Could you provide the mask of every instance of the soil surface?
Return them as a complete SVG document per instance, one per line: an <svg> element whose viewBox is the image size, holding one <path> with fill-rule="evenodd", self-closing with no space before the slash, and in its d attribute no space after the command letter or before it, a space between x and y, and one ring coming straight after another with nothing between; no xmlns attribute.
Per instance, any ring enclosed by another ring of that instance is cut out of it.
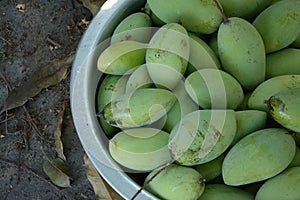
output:
<svg viewBox="0 0 300 200"><path fill-rule="evenodd" d="M86 176L83 159L83 150L73 124L69 103L69 88L70 66L68 75L64 80L55 85L43 90L37 95L32 98L23 106L4 112L0 116L0 199L4 200L23 199L95 199L95 194ZM86 21L90 21L92 16L88 9L75 0L0 0L0 72L3 76L0 80L0 106L4 102L9 92L9 87L14 88L21 85L29 79L33 72L48 65L54 59L60 59L75 51L82 36L87 27ZM43 154L41 147L46 152L55 154L54 143L54 130L58 127L59 114L65 105L65 112L61 132L64 152L71 179L71 187L63 188L54 185L45 173L42 166ZM26 115L27 110L30 116ZM37 125L36 129L32 124Z"/></svg>

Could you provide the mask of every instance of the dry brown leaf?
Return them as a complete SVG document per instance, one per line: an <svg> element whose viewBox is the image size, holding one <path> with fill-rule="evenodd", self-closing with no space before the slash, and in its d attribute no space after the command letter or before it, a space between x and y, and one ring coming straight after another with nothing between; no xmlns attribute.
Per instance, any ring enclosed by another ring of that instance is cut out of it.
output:
<svg viewBox="0 0 300 200"><path fill-rule="evenodd" d="M22 4L18 4L16 5L16 9L21 12L24 12L25 10L26 6L23 2Z"/></svg>
<svg viewBox="0 0 300 200"><path fill-rule="evenodd" d="M87 177L91 184L94 190L96 196L96 200L123 200L123 198L114 191L103 179L97 171L90 160L86 154L84 154L84 160Z"/></svg>
<svg viewBox="0 0 300 200"><path fill-rule="evenodd" d="M65 161L66 161L66 158L63 152L63 144L61 140L61 133L62 125L65 111L65 107L64 103L62 109L59 113L58 118L58 123L56 128L54 132L54 137L55 141L54 146L58 156L59 157Z"/></svg>
<svg viewBox="0 0 300 200"><path fill-rule="evenodd" d="M65 78L68 69L71 65L73 61L74 57L74 53L73 53L61 60L57 59L52 61L49 65L40 68L29 77L28 81L24 83L20 86L15 88L9 93L7 98L2 106L2 110L0 112L1 115L5 110L9 110L23 105L31 98L38 94L41 90L50 86L55 85Z"/></svg>
<svg viewBox="0 0 300 200"><path fill-rule="evenodd" d="M68 170L66 166L64 161L60 158L59 157L53 158L50 154L44 153L43 161L42 166L43 164L43 170L50 179L52 183L60 187L69 187L70 185L70 178L68 175Z"/></svg>
<svg viewBox="0 0 300 200"><path fill-rule="evenodd" d="M104 4L106 0L77 0L83 4L83 6L90 10L90 11L93 15L94 17L100 9L103 4Z"/></svg>

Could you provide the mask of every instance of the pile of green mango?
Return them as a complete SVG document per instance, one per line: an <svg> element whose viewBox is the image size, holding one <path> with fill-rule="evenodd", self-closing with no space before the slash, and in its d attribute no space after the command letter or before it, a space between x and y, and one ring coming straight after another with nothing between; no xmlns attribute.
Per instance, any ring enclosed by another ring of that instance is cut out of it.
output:
<svg viewBox="0 0 300 200"><path fill-rule="evenodd" d="M300 0L168 0L147 0L145 7L123 19L116 27L107 46L98 57L97 68L101 73L96 101L97 116L103 131L109 139L108 150L114 160L127 172L136 172L145 174L145 189L161 199L200 200L236 199L243 200L300 200L300 14Z"/></svg>

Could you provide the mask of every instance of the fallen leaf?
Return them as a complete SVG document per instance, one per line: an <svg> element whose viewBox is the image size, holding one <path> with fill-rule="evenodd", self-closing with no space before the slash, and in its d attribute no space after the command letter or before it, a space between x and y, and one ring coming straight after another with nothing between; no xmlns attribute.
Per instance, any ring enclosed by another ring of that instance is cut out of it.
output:
<svg viewBox="0 0 300 200"><path fill-rule="evenodd" d="M50 44L49 46L48 46L51 51L52 51L56 48L54 46Z"/></svg>
<svg viewBox="0 0 300 200"><path fill-rule="evenodd" d="M36 172L32 169L31 168L17 162L7 160L0 158L1 178L1 184L2 188L10 178L14 176L14 173L20 177L26 177L30 176L31 181L30 182L35 184L37 185L29 185L29 187L33 187L33 191L38 188L42 187L46 187L47 189L40 191L35 191L39 193L39 196L43 196L47 195L47 199L58 199L69 200L74 199L74 195L71 194L70 191L64 190L56 186L50 181L42 175ZM24 184L29 184L27 180L23 178L19 180L18 179L17 185L13 184L10 185L11 189L16 186L24 190L23 185L24 188ZM12 198L8 198L12 195L9 195L7 199L19 199L23 200L23 198ZM63 198L58 198L58 194L59 195ZM6 176L8 179L4 180ZM5 194L7 194L11 191L7 191L7 193ZM28 194L29 190L25 192ZM40 198L33 198L36 199L42 199ZM52 193L54 195L52 195L48 193ZM1 199L3 200L3 194ZM31 199L29 198L24 198L25 199ZM3 168L2 169L3 166L7 166Z"/></svg>
<svg viewBox="0 0 300 200"><path fill-rule="evenodd" d="M123 198L119 195L105 182L96 169L86 154L84 154L84 160L86 173L87 177L93 188L96 196L96 200L123 200Z"/></svg>
<svg viewBox="0 0 300 200"><path fill-rule="evenodd" d="M83 6L90 10L90 11L93 15L94 17L100 9L103 4L104 4L106 0L77 0L83 4Z"/></svg>
<svg viewBox="0 0 300 200"><path fill-rule="evenodd" d="M53 158L50 154L44 153L43 164L42 162L43 168L43 170L50 179L52 183L60 187L69 187L70 185L70 178L67 174L68 169L67 168L64 161L60 158L59 157Z"/></svg>
<svg viewBox="0 0 300 200"><path fill-rule="evenodd" d="M79 22L79 26L88 26L90 22L91 21L89 21L84 18L80 20L82 21Z"/></svg>
<svg viewBox="0 0 300 200"><path fill-rule="evenodd" d="M58 121L57 126L54 132L54 137L55 141L54 146L58 156L59 157L65 161L66 161L66 158L63 152L63 144L61 140L61 132L62 126L65 110L65 105L63 104L62 110L59 112L58 117Z"/></svg>
<svg viewBox="0 0 300 200"><path fill-rule="evenodd" d="M22 4L18 4L16 5L16 9L21 12L24 12L26 7L24 3Z"/></svg>
<svg viewBox="0 0 300 200"><path fill-rule="evenodd" d="M41 90L50 86L55 85L65 78L68 69L71 65L73 61L74 57L74 53L73 53L61 60L57 59L53 60L48 66L41 67L29 77L28 81L24 83L20 86L13 89L8 95L0 112L1 115L5 110L9 110L23 105L31 98L38 94Z"/></svg>

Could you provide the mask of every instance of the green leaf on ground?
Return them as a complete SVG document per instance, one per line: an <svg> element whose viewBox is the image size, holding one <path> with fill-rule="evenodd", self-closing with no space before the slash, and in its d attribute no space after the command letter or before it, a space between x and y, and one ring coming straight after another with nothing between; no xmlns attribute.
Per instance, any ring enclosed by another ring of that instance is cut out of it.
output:
<svg viewBox="0 0 300 200"><path fill-rule="evenodd" d="M38 94L41 90L50 86L58 84L62 80L66 77L67 71L71 65L73 61L75 53L73 53L63 59L56 59L46 66L40 68L29 77L27 82L24 83L18 87L14 88L11 92L9 92L8 96L5 101L0 114L6 110L9 110L23 105L31 98Z"/></svg>
<svg viewBox="0 0 300 200"><path fill-rule="evenodd" d="M43 170L50 179L52 183L60 187L64 187L62 188L69 187L70 185L70 178L67 174L68 169L67 168L64 161L60 158L58 157L54 158L49 154L44 153L44 157L42 165L43 165Z"/></svg>

